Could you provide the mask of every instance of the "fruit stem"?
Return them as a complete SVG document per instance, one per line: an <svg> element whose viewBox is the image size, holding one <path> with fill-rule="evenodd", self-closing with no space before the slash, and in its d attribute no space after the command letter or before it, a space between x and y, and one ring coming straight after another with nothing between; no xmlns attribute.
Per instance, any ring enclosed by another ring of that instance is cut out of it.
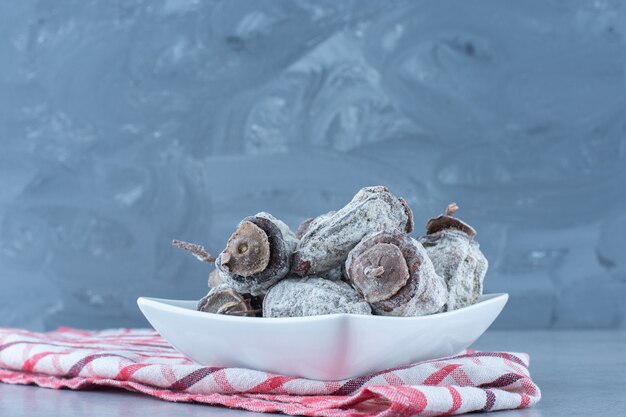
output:
<svg viewBox="0 0 626 417"><path fill-rule="evenodd" d="M192 253L198 260L212 264L215 262L216 258L209 253L204 247L198 244L190 243L174 239L172 242L173 246L184 250Z"/></svg>
<svg viewBox="0 0 626 417"><path fill-rule="evenodd" d="M446 216L454 216L455 212L459 209L459 207L454 201L447 206L445 213Z"/></svg>

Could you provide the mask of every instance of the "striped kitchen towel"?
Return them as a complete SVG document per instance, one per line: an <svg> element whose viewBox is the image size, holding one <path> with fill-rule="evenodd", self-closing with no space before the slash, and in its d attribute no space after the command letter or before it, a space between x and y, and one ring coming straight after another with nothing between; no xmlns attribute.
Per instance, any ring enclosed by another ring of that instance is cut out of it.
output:
<svg viewBox="0 0 626 417"><path fill-rule="evenodd" d="M117 387L174 402L194 402L260 412L279 412L291 415L342 417L436 415L462 414L468 412L522 408L538 403L541 391L530 377L528 369L529 359L525 353L465 351L453 357L422 362L338 382L318 381L272 374L251 369L207 367L198 365L178 352L154 331L145 329L119 329L96 332L64 328L45 334L16 329L0 328L0 381L12 384L31 384L54 389L66 388L78 390L100 386Z"/></svg>

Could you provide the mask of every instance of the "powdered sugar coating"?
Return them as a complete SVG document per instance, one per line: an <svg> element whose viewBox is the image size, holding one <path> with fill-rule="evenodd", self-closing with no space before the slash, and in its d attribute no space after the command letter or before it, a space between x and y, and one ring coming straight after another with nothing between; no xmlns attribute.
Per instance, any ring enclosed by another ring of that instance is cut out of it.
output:
<svg viewBox="0 0 626 417"><path fill-rule="evenodd" d="M298 317L342 313L370 315L371 311L369 304L347 283L339 281L332 281L319 277L310 277L302 278L290 278L282 280L268 291L263 301L263 317Z"/></svg>
<svg viewBox="0 0 626 417"><path fill-rule="evenodd" d="M296 230L295 235L298 240L302 238L308 231L313 224L313 226L331 216L335 213L335 211L331 211L316 217L309 218L302 222Z"/></svg>
<svg viewBox="0 0 626 417"><path fill-rule="evenodd" d="M471 240L470 244L470 248L469 255L476 259L476 268L473 275L473 282L474 282L471 301L472 304L476 302L479 296L483 294L484 281L489 265L488 261L484 255L481 251L479 245L475 240Z"/></svg>
<svg viewBox="0 0 626 417"><path fill-rule="evenodd" d="M270 260L266 269L256 274L247 277L243 277L226 271L221 265L221 253L216 260L215 265L219 270L222 281L229 285L237 291L241 293L246 293L254 295L262 295L273 285L281 279L285 277L289 271L291 266L291 258L298 242L294 234L285 223L277 219L270 214L265 212L261 212L253 216L245 218L244 221L249 221L254 223L261 228L267 233L270 244Z"/></svg>
<svg viewBox="0 0 626 417"><path fill-rule="evenodd" d="M354 197L350 203L335 213L329 213L311 222L306 232L298 244L294 257L292 271L301 276L319 274L340 266L346 259L351 249L367 234L376 231L395 229L410 232L413 228L412 214L405 201L392 194L383 186L375 186L361 189Z"/></svg>
<svg viewBox="0 0 626 417"><path fill-rule="evenodd" d="M345 272L343 269L343 265L320 274L318 276L325 279L333 281L346 281Z"/></svg>
<svg viewBox="0 0 626 417"><path fill-rule="evenodd" d="M420 242L401 232L395 231L382 231L368 235L350 252L346 261L346 273L351 282L354 282L352 275L356 272L353 268L354 259L377 244L384 243L393 244L399 248L407 263L410 275L409 279L405 285L388 298L371 304L372 308L376 314L396 316L418 316L430 314L441 311L447 299L447 289L442 277L437 274L432 263Z"/></svg>
<svg viewBox="0 0 626 417"><path fill-rule="evenodd" d="M300 224L296 230L295 235L295 236L298 240L302 238L309 228L311 223L316 219L314 218L307 218Z"/></svg>
<svg viewBox="0 0 626 417"><path fill-rule="evenodd" d="M208 281L208 287L211 288L217 287L219 285L224 283L223 279L219 270L216 268L209 274Z"/></svg>
<svg viewBox="0 0 626 417"><path fill-rule="evenodd" d="M479 249L479 244L466 233L455 229L446 229L420 238L420 239L434 265L435 271L444 278L448 288L448 298L445 310L450 311L473 304L483 292L483 283L488 267L488 261Z"/></svg>
<svg viewBox="0 0 626 417"><path fill-rule="evenodd" d="M255 217L264 218L271 221L273 223L280 229L286 248L287 252L292 253L294 252L298 243L298 240L287 224L273 216L269 213L265 212L260 212L255 215Z"/></svg>

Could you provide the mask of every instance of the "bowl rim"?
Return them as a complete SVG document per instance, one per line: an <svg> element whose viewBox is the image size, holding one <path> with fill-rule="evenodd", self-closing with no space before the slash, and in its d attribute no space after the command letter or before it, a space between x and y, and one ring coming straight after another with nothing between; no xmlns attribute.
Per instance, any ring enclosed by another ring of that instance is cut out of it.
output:
<svg viewBox="0 0 626 417"><path fill-rule="evenodd" d="M337 313L322 315L298 317L242 317L203 312L174 304L181 303L190 303L197 304L198 300L180 300L149 297L139 297L136 302L143 313L142 305L160 309L170 313L187 316L227 322L232 322L253 323L257 324L264 323L292 323L334 320L348 318L352 320L403 321L413 321L417 320L426 321L462 314L467 311L482 307L486 305L499 303L501 302L506 303L509 297L509 293L493 293L481 295L476 303L456 310L428 315L411 317L404 317L373 315L365 315L346 313Z"/></svg>

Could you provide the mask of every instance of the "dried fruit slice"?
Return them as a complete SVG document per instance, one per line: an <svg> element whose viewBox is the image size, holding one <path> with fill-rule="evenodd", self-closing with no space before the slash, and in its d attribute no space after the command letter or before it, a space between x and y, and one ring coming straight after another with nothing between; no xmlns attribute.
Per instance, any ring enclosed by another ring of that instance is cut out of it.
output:
<svg viewBox="0 0 626 417"><path fill-rule="evenodd" d="M319 277L307 277L305 278L291 278L282 280L269 290L263 301L263 317L299 317L341 313L360 314L371 315L371 308L358 292L353 289L349 284L341 281L332 281Z"/></svg>
<svg viewBox="0 0 626 417"><path fill-rule="evenodd" d="M410 209L404 200L393 195L384 186L375 186L361 189L346 206L336 212L321 216L311 222L299 242L297 250L294 255L292 272L301 276L321 274L343 264L350 250L368 233L385 230L398 230L410 233L413 228L413 217Z"/></svg>
<svg viewBox="0 0 626 417"><path fill-rule="evenodd" d="M444 280L448 289L448 297L444 310L449 311L473 304L482 293L484 278L488 268L488 261L480 250L479 245L474 239L476 232L471 226L453 216L458 209L456 203L451 203L446 210L445 214L428 220L427 228L427 235L419 239L425 248L434 266L435 270Z"/></svg>
<svg viewBox="0 0 626 417"><path fill-rule="evenodd" d="M261 295L288 273L291 265L291 257L296 247L297 240L286 224L267 213L262 212L244 219L230 238L226 248L218 257L214 263L219 270L221 279L240 293L248 293L254 295ZM267 248L263 239L263 234L267 240ZM235 260L243 260L238 265ZM255 256L245 256L249 253ZM247 244L247 248L240 247Z"/></svg>
<svg viewBox="0 0 626 417"><path fill-rule="evenodd" d="M260 312L252 307L250 296L245 296L237 292L229 286L223 284L210 290L208 294L198 302L197 310L210 313L221 314L247 316L255 316Z"/></svg>
<svg viewBox="0 0 626 417"><path fill-rule="evenodd" d="M348 278L353 285L370 303L375 313L383 315L402 316L417 316L435 313L441 310L447 298L447 291L443 279L435 273L434 267L421 244L409 236L399 231L382 231L367 236L350 252L346 261L346 271Z"/></svg>
<svg viewBox="0 0 626 417"><path fill-rule="evenodd" d="M299 226L295 233L296 238L300 240L306 235L311 228L315 228L317 224L327 219L336 213L336 211L331 211L324 214L304 220Z"/></svg>
<svg viewBox="0 0 626 417"><path fill-rule="evenodd" d="M442 230L453 229L459 230L465 233L472 238L476 235L476 231L468 224L453 216L459 208L455 202L453 202L448 205L444 214L430 219L428 221L426 227L427 234L432 234Z"/></svg>
<svg viewBox="0 0 626 417"><path fill-rule="evenodd" d="M267 267L270 257L270 246L268 237L265 231L250 221L242 221L228 240L226 248L221 255L221 266L225 271L245 277L248 277L262 271Z"/></svg>
<svg viewBox="0 0 626 417"><path fill-rule="evenodd" d="M393 244L385 243L379 243L366 250L362 253L354 257L351 267L353 283L361 292L366 300L371 303L381 301L389 298L395 294L401 288L406 284L410 277L407 264L399 248Z"/></svg>

